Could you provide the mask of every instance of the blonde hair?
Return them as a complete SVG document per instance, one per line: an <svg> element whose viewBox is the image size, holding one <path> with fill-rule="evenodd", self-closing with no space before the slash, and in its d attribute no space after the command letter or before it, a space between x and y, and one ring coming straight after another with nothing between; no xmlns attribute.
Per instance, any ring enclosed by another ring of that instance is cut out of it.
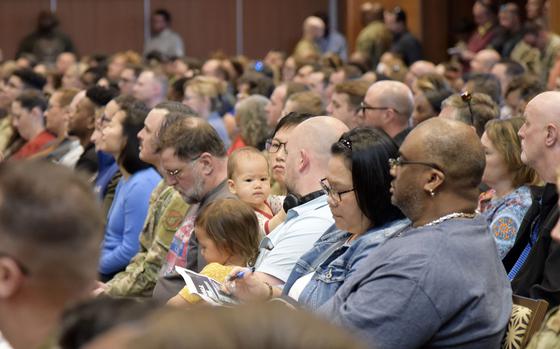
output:
<svg viewBox="0 0 560 349"><path fill-rule="evenodd" d="M185 85L185 91L188 87L196 94L202 97L209 97L211 104L211 110L218 110L220 106L219 100L221 95L225 93L226 89L225 83L214 77L204 76L199 76L187 81Z"/></svg>
<svg viewBox="0 0 560 349"><path fill-rule="evenodd" d="M253 95L239 102L235 109L236 110L236 114L239 118L239 125L241 136L246 145L254 147L262 147L269 133L267 122L267 113L265 108L269 101L266 97L258 95Z"/></svg>
<svg viewBox="0 0 560 349"><path fill-rule="evenodd" d="M268 168L268 161L265 155L257 149L253 147L248 146L246 147L238 148L229 155L228 160L227 167L227 171L228 179L233 179L234 176L239 164L240 159L245 159L251 157L251 156L256 157L262 157L265 161Z"/></svg>

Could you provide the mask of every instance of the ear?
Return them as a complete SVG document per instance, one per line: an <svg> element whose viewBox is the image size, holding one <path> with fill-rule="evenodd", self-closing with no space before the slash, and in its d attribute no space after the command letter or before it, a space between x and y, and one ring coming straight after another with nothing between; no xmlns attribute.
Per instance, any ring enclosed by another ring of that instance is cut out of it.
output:
<svg viewBox="0 0 560 349"><path fill-rule="evenodd" d="M30 112L33 118L37 120L40 120L42 118L43 112L39 107L34 107Z"/></svg>
<svg viewBox="0 0 560 349"><path fill-rule="evenodd" d="M445 180L445 174L437 169L434 169L429 172L429 176L427 181L425 185L424 184L424 189L430 196L432 192L433 193L437 194L437 190L441 187Z"/></svg>
<svg viewBox="0 0 560 349"><path fill-rule="evenodd" d="M20 268L17 264L12 258L4 257L0 259L0 298L4 299L10 297L17 292L21 285L23 281L24 276Z"/></svg>
<svg viewBox="0 0 560 349"><path fill-rule="evenodd" d="M201 170L203 175L207 176L213 173L213 160L214 160L212 155L206 152L202 154L201 154L199 159L196 161L200 162Z"/></svg>
<svg viewBox="0 0 560 349"><path fill-rule="evenodd" d="M237 195L235 186L235 182L232 179L228 179L227 183L228 185L229 190L232 194Z"/></svg>
<svg viewBox="0 0 560 349"><path fill-rule="evenodd" d="M383 120L385 124L390 124L394 119L398 117L394 109L391 108L386 110L385 111L383 115Z"/></svg>
<svg viewBox="0 0 560 349"><path fill-rule="evenodd" d="M299 172L303 172L309 167L310 161L309 155L307 151L305 149L301 149L299 152L300 158L298 162L298 170Z"/></svg>
<svg viewBox="0 0 560 349"><path fill-rule="evenodd" d="M548 148L554 145L558 140L558 129L556 125L552 124L548 124L546 127L546 131L545 144Z"/></svg>

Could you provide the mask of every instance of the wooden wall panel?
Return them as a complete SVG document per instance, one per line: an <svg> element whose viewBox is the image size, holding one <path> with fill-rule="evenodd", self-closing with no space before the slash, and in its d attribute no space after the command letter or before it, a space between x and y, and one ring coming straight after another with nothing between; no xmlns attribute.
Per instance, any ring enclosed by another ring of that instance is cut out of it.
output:
<svg viewBox="0 0 560 349"><path fill-rule="evenodd" d="M5 60L13 58L15 54L20 41L28 34L35 30L37 22L37 17L40 11L49 9L50 3L48 0L2 0L0 3L0 46Z"/></svg>
<svg viewBox="0 0 560 349"><path fill-rule="evenodd" d="M152 11L160 7L167 8L173 15L173 27L183 38L187 55L201 58L206 57L214 51L220 50L229 55L235 54L236 48L236 0L151 0L151 5Z"/></svg>
<svg viewBox="0 0 560 349"><path fill-rule="evenodd" d="M426 59L437 63L448 60L447 49L451 46L450 39L450 35L449 30L443 30L442 26L447 27L447 19L450 6L454 6L449 1L445 0L423 0L422 3L421 15L422 21L422 41L425 60Z"/></svg>
<svg viewBox="0 0 560 349"><path fill-rule="evenodd" d="M143 2L136 0L58 0L57 13L61 21L61 29L71 36L80 54L103 53L111 54L115 52L130 49L140 52L143 46Z"/></svg>
<svg viewBox="0 0 560 349"><path fill-rule="evenodd" d="M244 53L250 57L263 57L271 49L278 49L286 52L290 54L298 41L301 37L303 20L308 16L318 11L328 12L328 0L283 0L279 1L265 0L243 0L244 10Z"/></svg>

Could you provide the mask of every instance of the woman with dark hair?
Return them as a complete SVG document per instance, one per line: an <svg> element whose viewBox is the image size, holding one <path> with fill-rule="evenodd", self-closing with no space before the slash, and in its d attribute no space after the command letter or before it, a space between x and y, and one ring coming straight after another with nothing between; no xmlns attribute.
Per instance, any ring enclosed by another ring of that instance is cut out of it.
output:
<svg viewBox="0 0 560 349"><path fill-rule="evenodd" d="M122 176L117 186L114 199L108 214L104 241L100 259L99 271L103 282L110 280L112 276L126 267L139 248L139 235L141 231L148 211L150 195L152 191L161 179L157 171L139 158L139 142L137 136L138 132L143 128L143 124L148 112L147 106L140 102L135 100L121 103L118 110L114 114L111 120L101 131L101 150L113 155L117 162Z"/></svg>
<svg viewBox="0 0 560 349"><path fill-rule="evenodd" d="M320 183L328 197L328 201L335 223L296 264L283 288L284 293L310 309L317 309L335 294L346 278L354 272L356 264L371 252L371 250L401 228L405 226L407 222L399 209L392 205L390 189L389 159L398 157L398 150L396 145L386 133L379 129L357 128L343 134L339 141L332 146L327 175ZM269 286L247 272L242 279L235 279L236 287L230 288L241 299L265 298L280 295L282 290ZM236 275L238 269L229 275Z"/></svg>

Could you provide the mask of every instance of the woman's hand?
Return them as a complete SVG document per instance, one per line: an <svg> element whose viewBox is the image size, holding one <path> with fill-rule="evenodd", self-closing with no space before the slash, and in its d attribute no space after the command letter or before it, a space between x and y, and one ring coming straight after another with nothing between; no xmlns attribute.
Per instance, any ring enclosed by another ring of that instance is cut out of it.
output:
<svg viewBox="0 0 560 349"><path fill-rule="evenodd" d="M226 278L224 284L225 288L224 292L234 296L239 300L246 302L268 300L270 297L270 286L266 283L258 278L258 277L250 268L235 267Z"/></svg>

